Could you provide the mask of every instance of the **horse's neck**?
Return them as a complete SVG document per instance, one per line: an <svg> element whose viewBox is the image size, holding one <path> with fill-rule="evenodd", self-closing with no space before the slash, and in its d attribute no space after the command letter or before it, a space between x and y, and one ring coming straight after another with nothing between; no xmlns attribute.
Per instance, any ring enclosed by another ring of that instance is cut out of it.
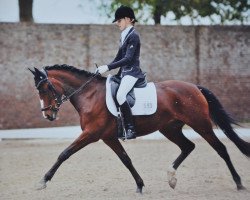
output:
<svg viewBox="0 0 250 200"><path fill-rule="evenodd" d="M49 77L50 76L52 80L55 79L59 82L60 82L60 84L65 93L64 95L70 95L68 94L74 91L78 88L88 80L88 77L83 75L81 77L80 75L65 71L60 71L60 72L53 70L52 69L49 73Z"/></svg>
<svg viewBox="0 0 250 200"><path fill-rule="evenodd" d="M65 93L65 95L69 95L73 92L77 90L84 85L88 81L87 77L83 76L83 77L76 76L76 77L69 78L67 79L63 79L64 81L62 86Z"/></svg>
<svg viewBox="0 0 250 200"><path fill-rule="evenodd" d="M61 84L61 86L64 92L64 95L67 96L71 95L74 92L79 89L82 90L84 90L84 94L85 93L90 90L95 90L101 85L105 85L105 81L99 80L97 78L93 78L93 76L83 74L81 75L70 72L65 71L60 73L51 71L51 77L53 77L57 79ZM80 90L79 93L82 93Z"/></svg>
<svg viewBox="0 0 250 200"><path fill-rule="evenodd" d="M73 95L71 94L75 93L70 100L70 101L77 111L82 113L86 112L88 113L89 112L93 113L95 109L94 109L99 102L101 99L105 100L105 82L104 80L100 80L91 76L86 77L84 76L80 77L78 76L73 78L76 80L72 79L66 83L65 83L63 87L64 87L65 95L68 96Z"/></svg>

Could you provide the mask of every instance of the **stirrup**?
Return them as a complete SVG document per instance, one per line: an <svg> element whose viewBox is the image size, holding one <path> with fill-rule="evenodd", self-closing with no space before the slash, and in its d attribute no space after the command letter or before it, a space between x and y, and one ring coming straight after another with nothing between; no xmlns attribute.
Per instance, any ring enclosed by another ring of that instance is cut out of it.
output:
<svg viewBox="0 0 250 200"><path fill-rule="evenodd" d="M135 139L136 137L136 132L131 130L132 129L128 129L125 134L125 139Z"/></svg>

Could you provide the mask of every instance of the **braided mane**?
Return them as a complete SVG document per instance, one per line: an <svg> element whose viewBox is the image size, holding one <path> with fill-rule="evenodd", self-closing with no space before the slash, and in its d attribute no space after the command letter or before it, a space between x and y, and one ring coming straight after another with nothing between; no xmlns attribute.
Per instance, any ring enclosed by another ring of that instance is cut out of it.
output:
<svg viewBox="0 0 250 200"><path fill-rule="evenodd" d="M80 76L83 75L85 75L87 77L91 77L95 74L88 71L81 69L76 68L76 67L64 64L61 65L57 64L56 65L50 66L45 66L44 69L47 70L63 70L68 71L74 73L75 73ZM106 79L105 77L99 76L95 76L99 79Z"/></svg>

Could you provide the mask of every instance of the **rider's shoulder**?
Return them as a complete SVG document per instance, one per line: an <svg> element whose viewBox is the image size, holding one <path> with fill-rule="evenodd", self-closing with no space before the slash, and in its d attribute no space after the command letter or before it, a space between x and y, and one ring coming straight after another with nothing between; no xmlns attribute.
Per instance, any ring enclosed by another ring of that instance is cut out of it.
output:
<svg viewBox="0 0 250 200"><path fill-rule="evenodd" d="M131 38L140 40L140 36L138 32L135 30L131 33L130 38Z"/></svg>

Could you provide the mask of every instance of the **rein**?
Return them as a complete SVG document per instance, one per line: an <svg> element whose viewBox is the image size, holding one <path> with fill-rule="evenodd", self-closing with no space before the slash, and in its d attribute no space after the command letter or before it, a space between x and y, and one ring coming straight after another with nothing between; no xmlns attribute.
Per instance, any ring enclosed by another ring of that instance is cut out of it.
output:
<svg viewBox="0 0 250 200"><path fill-rule="evenodd" d="M49 81L47 71L44 69L43 68L44 74L46 77L46 78L40 81L37 85L37 89L39 88L42 83L47 82L49 85L49 87L54 97L56 103L56 107L53 107L53 105L50 105L46 107L41 109L41 111L51 110L54 111L58 111L60 107L63 103L67 101L74 95L78 93L86 87L99 73L97 72L87 81L69 95L63 95L65 94L61 95L65 97L61 98L60 99L60 95L57 92L55 88L51 82Z"/></svg>
<svg viewBox="0 0 250 200"><path fill-rule="evenodd" d="M61 104L69 100L74 94L76 94L86 87L98 74L99 76L99 73L95 73L87 82L84 83L86 84L83 84L76 90L69 95L67 97L65 94L65 97L61 99L61 103L62 102Z"/></svg>

